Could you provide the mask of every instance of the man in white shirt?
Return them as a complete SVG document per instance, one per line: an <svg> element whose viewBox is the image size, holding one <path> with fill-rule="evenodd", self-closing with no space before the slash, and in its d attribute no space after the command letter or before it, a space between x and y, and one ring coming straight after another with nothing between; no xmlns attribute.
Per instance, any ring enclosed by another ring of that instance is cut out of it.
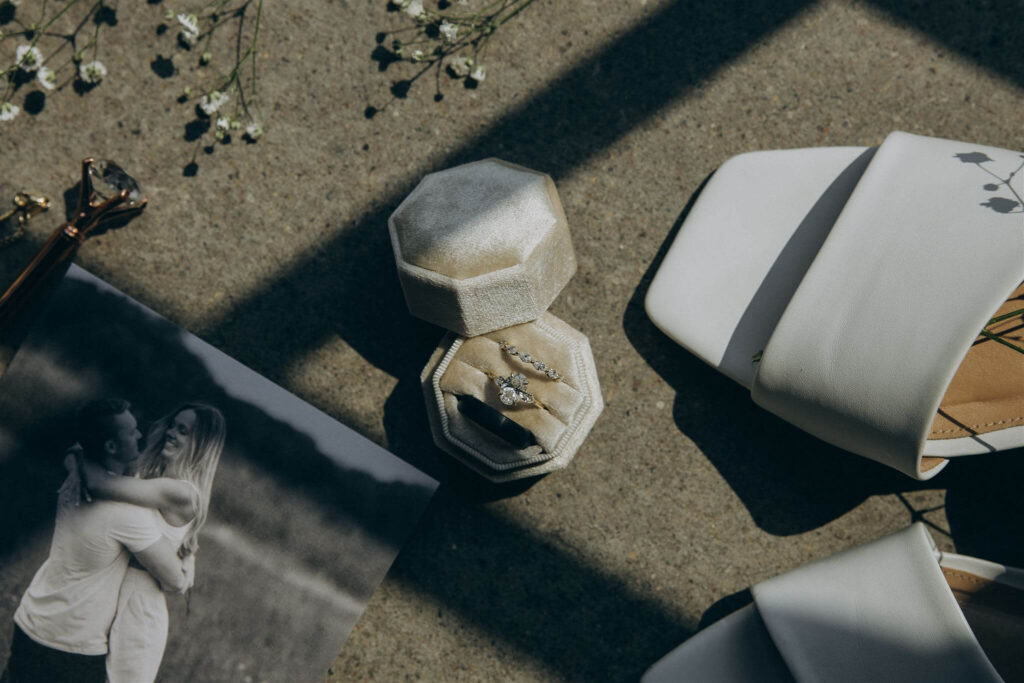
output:
<svg viewBox="0 0 1024 683"><path fill-rule="evenodd" d="M104 681L108 631L114 618L119 590L132 554L167 591L180 592L186 590L189 581L175 548L162 536L150 510L123 503L100 501L78 505L78 495L65 486L59 494L55 529L49 557L35 575L14 616L15 632L3 683ZM141 436L127 400L105 399L88 404L79 413L79 440L85 455L115 474L123 474L139 456L138 443Z"/></svg>

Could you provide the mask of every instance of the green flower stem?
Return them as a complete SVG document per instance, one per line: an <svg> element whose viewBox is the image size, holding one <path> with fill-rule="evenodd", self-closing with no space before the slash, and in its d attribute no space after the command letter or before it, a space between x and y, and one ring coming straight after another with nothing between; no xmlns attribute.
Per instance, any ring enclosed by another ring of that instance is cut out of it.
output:
<svg viewBox="0 0 1024 683"><path fill-rule="evenodd" d="M1024 315L1024 307L993 318L986 324L986 327L990 326L999 322L1018 316Z"/></svg>
<svg viewBox="0 0 1024 683"><path fill-rule="evenodd" d="M246 117L252 118L244 93L241 81L239 77L241 71L246 62L251 59L253 96L256 90L256 73L255 69L256 57L256 46L259 35L263 0L256 0L256 15L253 36L245 53L237 59L235 66L225 81L222 89L225 90L233 84L238 85L239 99ZM240 7L235 11L244 11L251 4L251 0ZM242 24L239 24L239 41L241 38Z"/></svg>
<svg viewBox="0 0 1024 683"><path fill-rule="evenodd" d="M74 6L80 2L80 0L69 0L57 13L33 32L33 38L29 45L30 48L35 47L40 40L44 35L48 35L49 28L62 16ZM89 17L93 15L97 8L102 5L102 0L97 0L97 2L91 7L73 33L68 36L63 36L66 40L71 41L88 19ZM9 78L8 83L1 99L5 101L10 99L14 91L14 85ZM10 67L0 71L0 77L7 76L18 68L19 64L15 64ZM27 29L24 33L28 33Z"/></svg>
<svg viewBox="0 0 1024 683"><path fill-rule="evenodd" d="M1023 348L1004 339L998 335L987 330L982 330L980 334L997 343L1004 345L1020 353L1024 354L1024 348Z"/></svg>

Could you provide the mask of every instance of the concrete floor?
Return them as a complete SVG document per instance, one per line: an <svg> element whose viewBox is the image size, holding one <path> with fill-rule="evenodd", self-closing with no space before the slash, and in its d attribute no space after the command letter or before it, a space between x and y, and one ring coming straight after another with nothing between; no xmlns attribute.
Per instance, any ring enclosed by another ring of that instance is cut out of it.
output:
<svg viewBox="0 0 1024 683"><path fill-rule="evenodd" d="M89 241L76 262L444 482L441 489L327 675L328 680L630 681L695 630L743 603L748 585L924 518L940 546L1021 567L1019 484L1024 468L1021 451L956 462L932 482L920 483L807 436L754 406L745 392L658 333L643 313L643 295L688 202L706 177L731 155L757 149L877 144L893 129L1022 150L1024 4L1008 0L979 3L833 0L539 1L497 33L489 49L487 80L474 90L442 76L443 100L435 101L433 73L417 80L401 100L390 95L391 82L413 76L414 66L394 63L384 72L372 58L376 33L407 23L380 0L302 0L266 4L258 62L266 135L255 145L237 140L198 154L196 175L182 174L198 144L184 140L193 106L175 101L184 86L201 82L194 57L173 56L176 74L160 76L156 65L178 51L170 34L156 34L167 3L119 3L116 26L103 28L100 56L111 72L100 86L81 96L69 88L49 95L42 110L0 125L0 199L25 186L58 195L75 181L79 159L92 154L117 159L145 184L151 208L127 229ZM570 468L527 485L487 486L433 446L416 378L443 331L409 316L399 287L386 230L386 218L424 174L491 155L551 174L558 187L577 250L579 271L550 309L591 339L607 408ZM0 276L10 282L57 222L38 219L23 242L0 251Z"/></svg>

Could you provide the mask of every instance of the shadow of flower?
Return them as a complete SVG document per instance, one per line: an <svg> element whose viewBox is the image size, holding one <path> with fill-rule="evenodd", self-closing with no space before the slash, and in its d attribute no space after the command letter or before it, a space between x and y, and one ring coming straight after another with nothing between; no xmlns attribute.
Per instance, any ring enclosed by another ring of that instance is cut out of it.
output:
<svg viewBox="0 0 1024 683"><path fill-rule="evenodd" d="M1000 197L993 197L980 204L1000 213L1011 213L1021 205L1017 201Z"/></svg>

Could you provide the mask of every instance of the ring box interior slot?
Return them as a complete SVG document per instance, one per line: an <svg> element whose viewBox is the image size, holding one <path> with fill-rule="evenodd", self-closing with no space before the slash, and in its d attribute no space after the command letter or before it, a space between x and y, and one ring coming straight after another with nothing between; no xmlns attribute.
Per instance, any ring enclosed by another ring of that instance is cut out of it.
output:
<svg viewBox="0 0 1024 683"><path fill-rule="evenodd" d="M434 439L438 446L490 480L500 482L543 474L567 466L574 456L602 410L603 403L592 353L586 336L551 314L546 313L538 320L474 337L447 335L435 350L421 377ZM460 412L459 396L472 396L532 433L536 443L524 448L517 448ZM522 373L528 380L527 389L539 403L508 406L500 402L493 377L506 377L516 373ZM532 365L503 351L500 344L504 340L558 371L562 378L553 381Z"/></svg>

